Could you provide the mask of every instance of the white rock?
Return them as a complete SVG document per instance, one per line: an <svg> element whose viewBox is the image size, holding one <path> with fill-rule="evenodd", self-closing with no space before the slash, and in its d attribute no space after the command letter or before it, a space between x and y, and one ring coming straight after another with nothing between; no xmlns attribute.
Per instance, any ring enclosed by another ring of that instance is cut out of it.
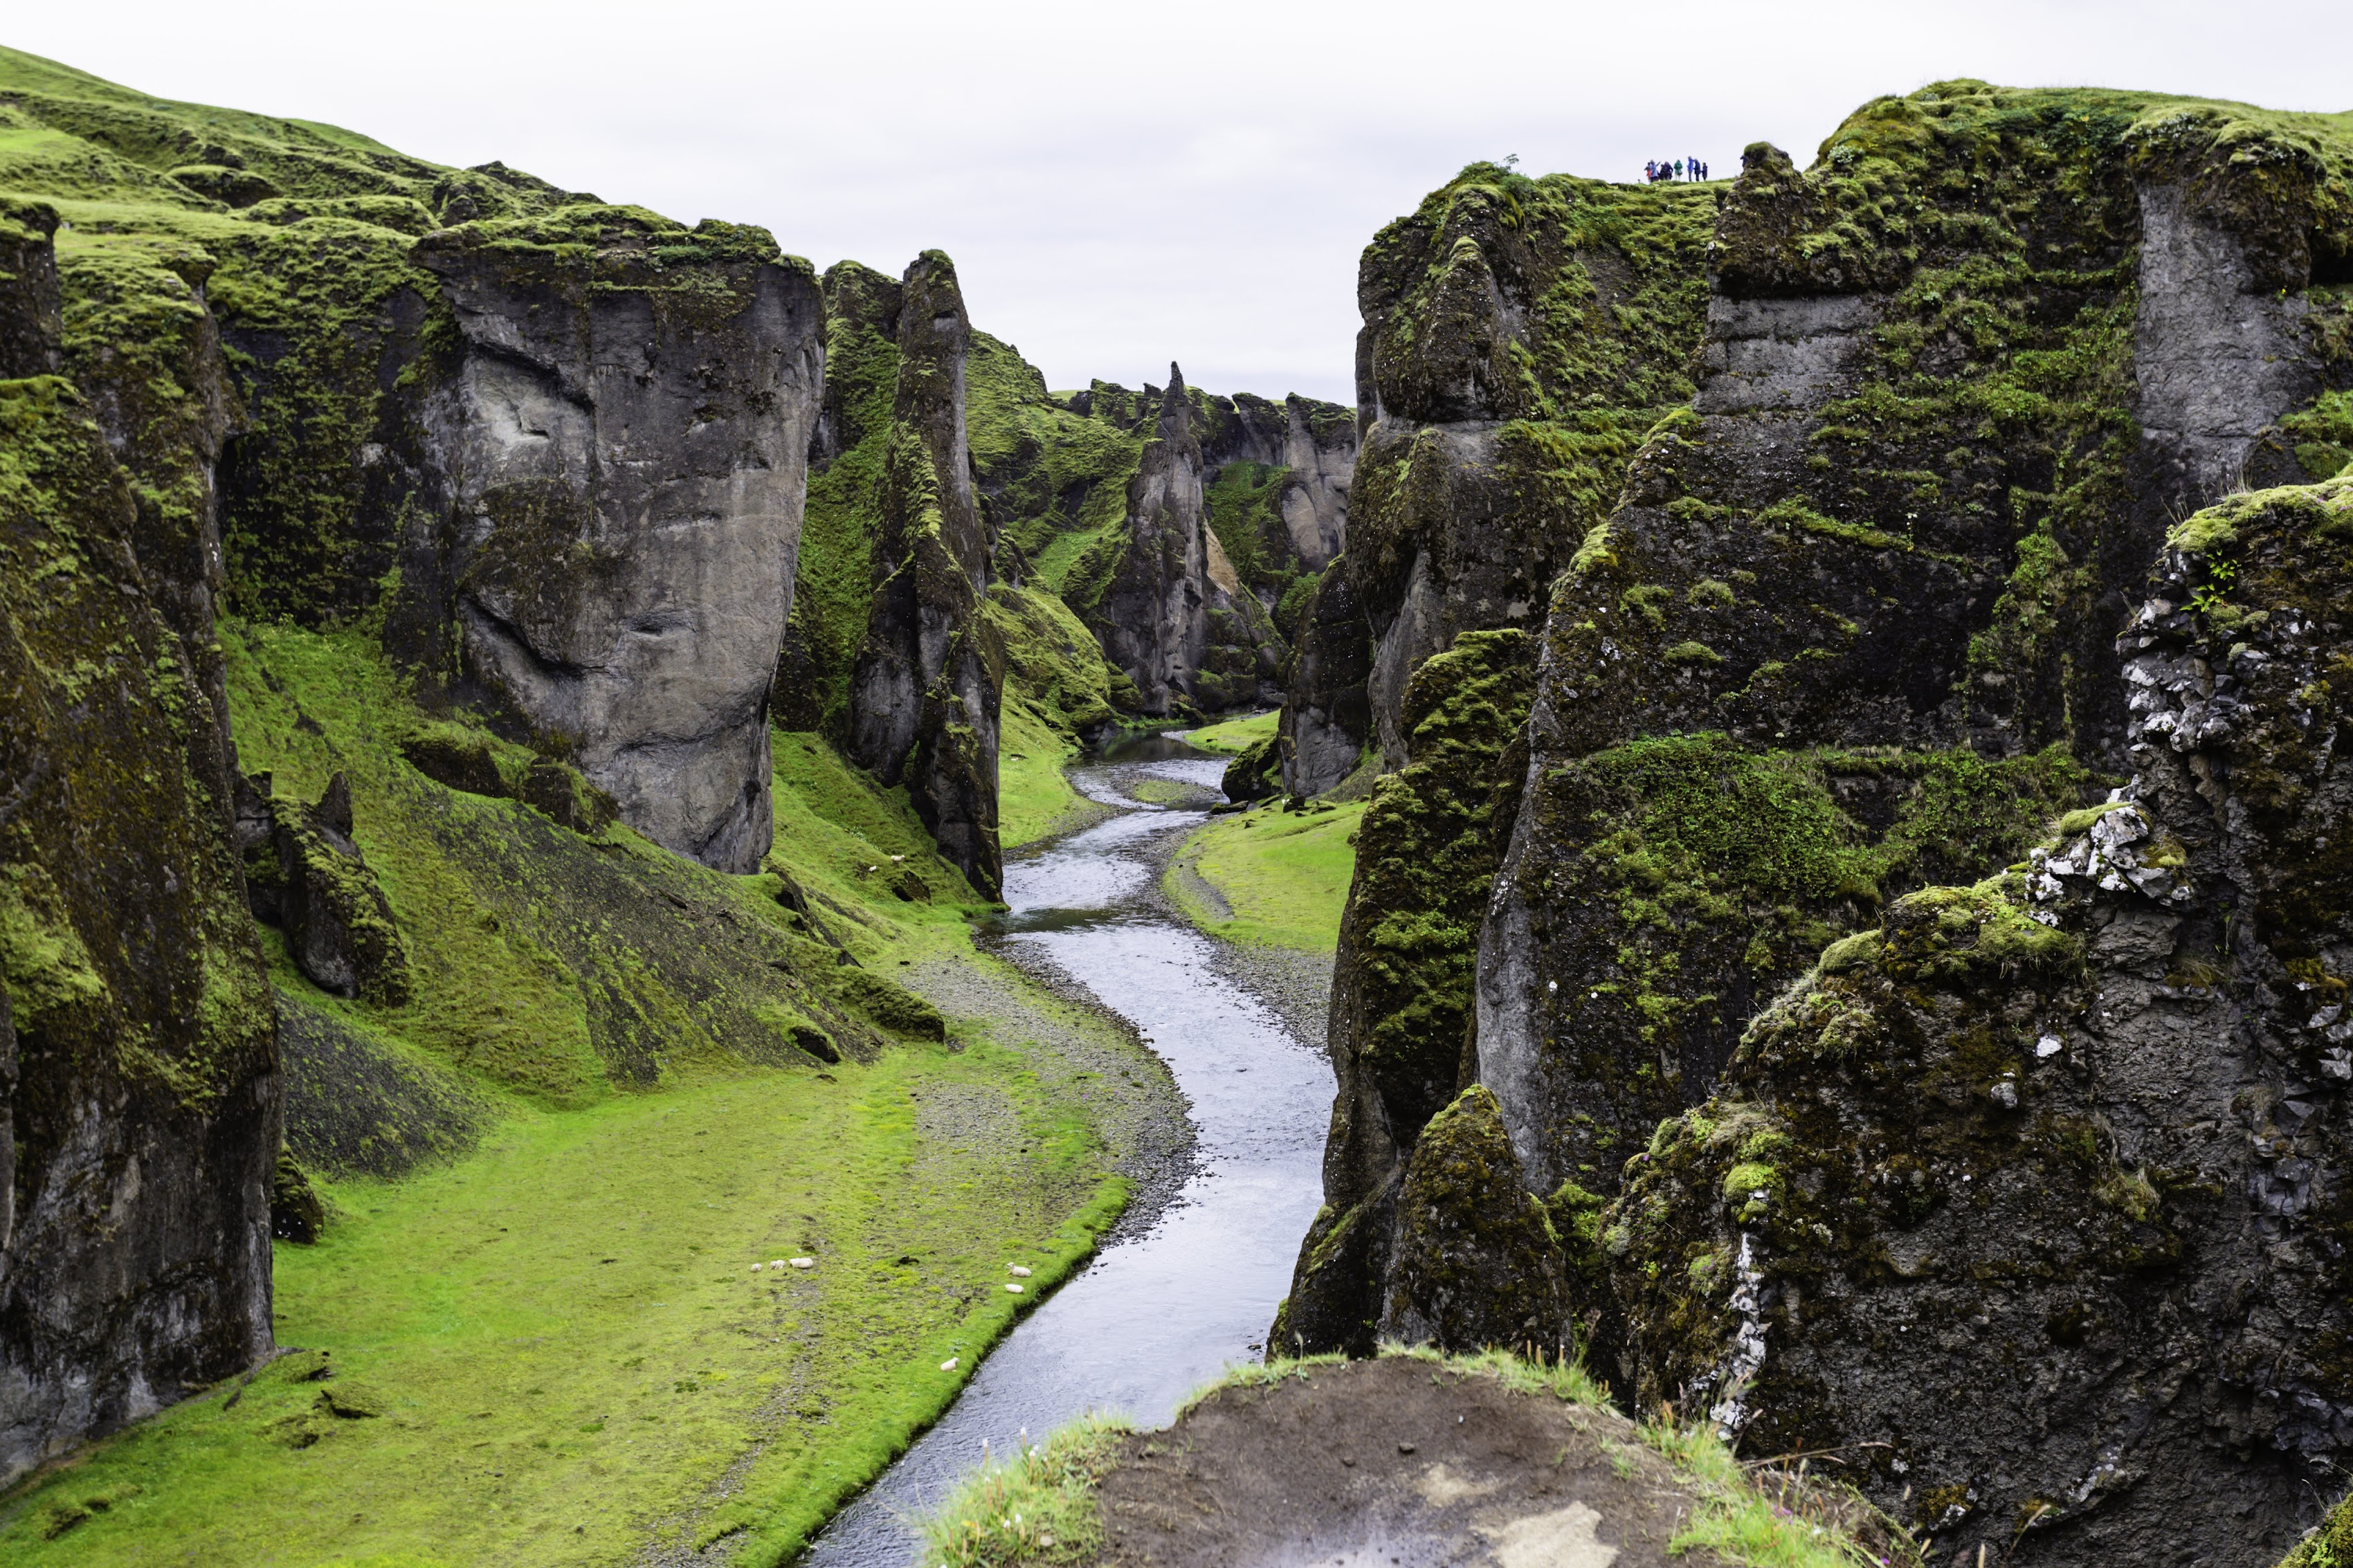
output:
<svg viewBox="0 0 2353 1568"><path fill-rule="evenodd" d="M2058 1054L2063 1047L2063 1041L2056 1035L2045 1034L2036 1041L2035 1053L2039 1060Z"/></svg>

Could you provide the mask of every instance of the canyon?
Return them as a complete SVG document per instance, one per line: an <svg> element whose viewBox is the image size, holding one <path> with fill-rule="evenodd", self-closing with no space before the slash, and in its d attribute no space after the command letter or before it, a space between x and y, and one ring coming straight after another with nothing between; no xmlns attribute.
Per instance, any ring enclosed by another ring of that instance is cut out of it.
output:
<svg viewBox="0 0 2353 1568"><path fill-rule="evenodd" d="M817 269L751 226L680 223L492 164L448 170L342 131L159 100L5 50L0 60L0 1541L68 1563L185 1529L254 1552L259 1484L376 1549L512 1561L786 1562L920 1433L993 1429L963 1379L1046 1291L1149 1230L1194 1167L1187 1094L1223 1150L1251 1146L1240 1047L1187 1037L1181 1087L1143 1030L1182 999L1106 944L1156 921L1283 1079L1290 1171L1300 1064L1322 1044L1335 1083L1314 1213L1247 1371L1175 1417L1207 1450L1081 1431L978 1478L1069 1480L1077 1535L968 1561L1126 1561L1101 1521L1179 1553L1370 1548L1376 1513L1433 1553L1523 1526L1411 1455L1294 1531L1267 1501L1381 1420L1472 1416L1585 1446L1553 1527L1633 1529L1620 1437L1681 1530L1764 1496L1734 1461L1835 1455L1841 1480L1798 1512L1918 1562L2324 1563L2353 1528L2338 1479L2353 1440L2344 1222L2353 1042L2338 710L2353 658L2353 130L2336 117L2131 92L1942 82L1857 109L1807 166L1759 142L1730 182L1635 185L1473 163L1371 239L1358 270L1357 406L1101 381L1064 392L977 321L951 257ZM1256 1523L1197 1539L1162 1504L1231 1494ZM1111 1266L1066 1299L1106 1343L1124 1332ZM394 1260L465 1311L370 1289ZM1446 1463L1516 1462L1465 1432ZM390 1489L391 1441L433 1479Z"/></svg>

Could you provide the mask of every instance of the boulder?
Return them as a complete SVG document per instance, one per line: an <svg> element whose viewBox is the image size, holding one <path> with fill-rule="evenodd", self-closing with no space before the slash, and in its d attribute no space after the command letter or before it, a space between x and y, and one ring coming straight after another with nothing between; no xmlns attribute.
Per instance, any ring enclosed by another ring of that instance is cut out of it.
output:
<svg viewBox="0 0 2353 1568"><path fill-rule="evenodd" d="M347 997L364 997L379 1005L398 1006L409 1000L410 984L405 949L389 904L355 841L348 779L338 772L315 806L280 801L275 805L272 840L280 880L280 920L291 954L305 975L322 989Z"/></svg>

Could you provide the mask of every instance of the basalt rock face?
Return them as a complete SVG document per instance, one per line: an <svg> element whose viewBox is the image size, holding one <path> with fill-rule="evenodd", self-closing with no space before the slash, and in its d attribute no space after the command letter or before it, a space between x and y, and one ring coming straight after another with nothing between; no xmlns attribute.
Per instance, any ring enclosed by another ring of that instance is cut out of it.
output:
<svg viewBox="0 0 2353 1568"><path fill-rule="evenodd" d="M1359 414L1364 440L1353 484L1347 569L1371 637L1368 741L1393 769L1409 755L1401 703L1412 670L1464 630L1533 626L1543 616L1549 583L1614 502L1624 465L1653 422L1692 395L1687 362L1699 342L1706 295L1700 275L1714 202L1698 187L1626 188L1557 175L1536 180L1478 163L1375 237L1360 263Z"/></svg>
<svg viewBox="0 0 2353 1568"><path fill-rule="evenodd" d="M1372 731L1368 683L1372 670L1370 634L1344 555L1321 575L1300 616L1291 662L1285 671L1286 698L1278 723L1279 757L1284 786L1293 795L1317 795L1345 782L1366 759L1366 741Z"/></svg>
<svg viewBox="0 0 2353 1568"><path fill-rule="evenodd" d="M1868 923L1880 899L1931 880L1970 880L2011 861L2042 819L2123 766L2126 702L2113 641L2166 523L2230 474L2286 459L2276 421L2350 373L2342 300L2280 270L2278 234L2333 234L2347 222L2307 132L2230 122L2227 113L2116 94L2013 92L1962 82L1865 106L1835 134L1808 174L1770 147L1750 148L1712 244L1709 325L1694 405L1659 426L1628 470L1622 502L1556 584L1529 727L1529 786L1480 942L1478 1077L1495 1089L1533 1185L1576 1179L1604 1194L1660 1116L1701 1100L1750 1018L1829 939ZM1673 793L1649 786L1640 844L1688 858L1710 889L1627 854L1626 821L1596 780L1644 774L1667 751L1695 746L1743 774L1675 823L1655 816Z"/></svg>
<svg viewBox="0 0 2353 1568"><path fill-rule="evenodd" d="M984 611L995 544L975 498L965 427L965 361L971 331L952 262L931 251L911 266L902 280L897 321L898 373L871 562L873 586L865 642L851 675L849 754L888 784L905 784L916 810L945 855L987 897L995 897L1002 878L997 829L997 780L1004 655Z"/></svg>
<svg viewBox="0 0 2353 1568"><path fill-rule="evenodd" d="M1293 395L1280 405L1244 393L1228 399L1196 392L1192 394L1206 478L1205 496L1209 525L1240 579L1256 595L1285 639L1295 638L1302 611L1319 577L1345 547L1347 499L1357 449L1356 421L1350 409Z"/></svg>
<svg viewBox="0 0 2353 1568"><path fill-rule="evenodd" d="M2353 482L2245 495L2178 528L2119 643L2133 781L2116 805L2078 815L2021 872L1902 900L1757 1018L1715 1098L1661 1128L1602 1230L1626 1322L1625 1368L1647 1394L1703 1401L1757 1447L1847 1446L1872 1489L1959 1554L2015 1541L2011 1561L2271 1563L2315 1521L2353 1443L2345 1220L2353 1029L2342 1023L2349 941L2342 677L2353 606L2343 542L2353 536Z"/></svg>
<svg viewBox="0 0 2353 1568"><path fill-rule="evenodd" d="M396 645L522 730L567 749L632 826L665 847L726 871L753 871L770 843L768 695L790 605L808 450L823 379L818 294L806 265L781 256L765 232L707 220L691 232L629 209L570 205L549 216L480 222L431 235L415 258L437 280L456 327L410 416L419 490L406 504Z"/></svg>
<svg viewBox="0 0 2353 1568"><path fill-rule="evenodd" d="M1552 575L1605 519L1628 457L1668 407L1692 392L1683 370L1700 333L1707 193L1662 187L1637 192L1560 176L1534 181L1491 165L1474 165L1367 247L1360 275L1359 390L1366 436L1352 489L1349 551L1321 582L1303 618L1280 734L1286 785L1295 795L1334 788L1369 759L1396 774L1377 785L1358 837L1358 868L1340 936L1329 1037L1340 1084L1325 1163L1325 1199L1293 1281L1294 1314L1303 1321L1363 1324L1386 1291L1371 1253L1325 1245L1366 1204L1381 1204L1421 1127L1467 1080L1472 960L1527 761L1518 742L1534 677L1530 623Z"/></svg>
<svg viewBox="0 0 2353 1568"><path fill-rule="evenodd" d="M47 236L54 216L16 205L0 220L0 242L14 249L0 285L0 321L7 324L0 395L0 776L11 781L0 821L0 1479L250 1364L271 1348L269 1216L280 1111L274 1010L231 839L217 716L201 673L211 630L205 568L186 552L156 548L142 498L74 384L55 375L63 332Z"/></svg>
<svg viewBox="0 0 2353 1568"><path fill-rule="evenodd" d="M1214 710L1281 698L1276 681L1286 651L1265 607L1242 580L1209 523L1204 495L1205 462L1197 429L1198 411L1175 365L1161 400L1155 432L1128 486L1126 517L1115 539L1101 592L1081 612L1102 643L1106 658L1134 683L1134 710L1151 717L1168 717L1185 705Z"/></svg>
<svg viewBox="0 0 2353 1568"><path fill-rule="evenodd" d="M1512 745L1526 714L1529 687L1522 631L1470 632L1418 670L1406 697L1414 761L1377 784L1358 830L1358 861L1338 945L1327 1034L1338 1087L1324 1160L1324 1202L1304 1243L1277 1342L1370 1354L1382 1320L1446 1324L1453 1315L1412 1306L1419 1293L1389 1280L1400 1171L1426 1124L1455 1098L1465 1071L1472 944L1525 762Z"/></svg>

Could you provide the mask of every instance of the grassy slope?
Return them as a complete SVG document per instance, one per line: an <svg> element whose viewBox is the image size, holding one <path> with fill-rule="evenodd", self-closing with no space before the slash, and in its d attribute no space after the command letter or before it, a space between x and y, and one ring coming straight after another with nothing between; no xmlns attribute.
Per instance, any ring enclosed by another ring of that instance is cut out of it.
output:
<svg viewBox="0 0 2353 1568"><path fill-rule="evenodd" d="M1279 710L1229 720L1187 732L1180 737L1190 744L1201 749L1224 754L1237 754L1275 735L1280 716Z"/></svg>
<svg viewBox="0 0 2353 1568"><path fill-rule="evenodd" d="M391 1181L350 1169L319 1181L335 1213L319 1246L278 1247L280 1342L332 1352L332 1381L298 1382L305 1363L278 1363L232 1402L227 1389L146 1421L0 1502L0 1559L30 1563L620 1562L653 1538L736 1537L740 1561L776 1562L953 1396L960 1376L1024 1301L1001 1289L1008 1258L1051 1281L1086 1250L1123 1193L1071 1063L972 1019L956 1022L957 1047L887 1037L826 989L833 951L797 930L769 876L726 878L670 857L620 828L587 842L513 804L448 792L396 760L392 737L422 722L363 635L228 626L238 740L245 763L307 800L338 767L352 780L359 839L400 918L423 1001L387 1010L323 997L281 962L280 985L377 1051L466 1086L496 1121L472 1153ZM964 920L974 895L935 856L902 798L876 790L814 736L776 737L777 854L871 975L943 958L977 964ZM784 1046L763 1005L820 1018L849 1052L830 1069ZM976 1148L951 1148L920 1131L923 1107L988 1131ZM815 1256L810 1273L752 1274L752 1261ZM934 897L910 902L884 887L913 867ZM319 1409L321 1394L383 1414L341 1417Z"/></svg>
<svg viewBox="0 0 2353 1568"><path fill-rule="evenodd" d="M1365 809L1362 802L1298 814L1260 810L1215 818L1187 837L1163 885L1196 924L1225 939L1327 953L1336 949L1342 912L1354 873L1356 832ZM1197 876L1227 907L1222 913L1188 884Z"/></svg>

